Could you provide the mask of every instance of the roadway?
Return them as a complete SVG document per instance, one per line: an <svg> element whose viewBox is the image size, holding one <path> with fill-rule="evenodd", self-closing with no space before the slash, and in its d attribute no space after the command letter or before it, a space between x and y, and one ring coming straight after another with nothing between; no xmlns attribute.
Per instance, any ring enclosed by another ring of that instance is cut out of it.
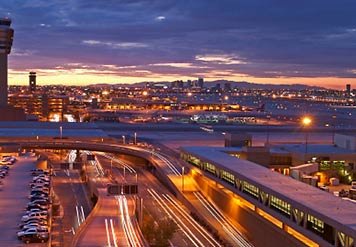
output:
<svg viewBox="0 0 356 247"><path fill-rule="evenodd" d="M145 204L145 208L153 218L157 219L161 218L165 215L171 218L179 226L179 230L170 242L175 246L219 246L220 244L217 238L200 226L192 217L188 209L175 199L175 198L152 174L142 167L138 168L132 164L114 159L113 164L114 168L121 167L114 171L123 172L122 165L131 166L135 168L138 174L139 196L144 199ZM192 193L186 192L184 194L193 206L201 213L211 226L215 227L221 237L229 242L232 247L237 244L240 246L252 246L245 238L241 232L243 229L240 225L239 229L229 221L223 214L213 203L209 201L200 193L196 191ZM109 169L109 158L106 154L106 159L100 158L102 164L106 164ZM170 159L171 165L177 165L175 160ZM131 176L126 174L126 178ZM170 171L170 166L168 166Z"/></svg>
<svg viewBox="0 0 356 247"><path fill-rule="evenodd" d="M92 203L89 201L87 189L85 188L83 183L80 179L78 171L68 171L55 171L56 176L53 176L52 183L54 191L57 195L63 209L62 231L60 235L63 239L64 246L71 242L72 238L76 231L78 227L82 224L86 217L90 212L92 208Z"/></svg>
<svg viewBox="0 0 356 247"><path fill-rule="evenodd" d="M26 206L29 201L28 197L30 193L30 189L29 184L32 178L30 170L36 168L36 157L29 154L24 155L26 156L17 157L18 161L10 167L9 175L2 179L4 184L1 185L0 198L0 246L28 246L17 239L17 233L19 230L18 225L21 221L21 217L24 215ZM32 246L37 247L46 246L46 244L29 244Z"/></svg>
<svg viewBox="0 0 356 247"><path fill-rule="evenodd" d="M181 175L181 166L177 160L170 161L172 160L156 150L152 149L148 150L144 148L138 146L130 145L121 145L110 143L91 143L76 141L75 142L67 140L57 140L52 142L44 142L28 143L25 145L31 145L31 147L40 147L65 148L88 149L104 151L109 152L116 152L127 153L148 159L153 163L168 177L173 181L180 181ZM165 204L174 204L174 202L171 202L169 197L163 193L158 193L158 196L153 190L148 191L158 204L161 204L163 209L165 206ZM162 186L159 186L159 190ZM215 218L212 215L211 218Z"/></svg>
<svg viewBox="0 0 356 247"><path fill-rule="evenodd" d="M98 162L90 162L86 169L91 174L90 178L93 182L98 192L98 202L89 216L90 220L85 222L79 231L74 242L75 246L81 246L85 247L96 246L110 246L108 247L127 246L145 246L142 243L142 239L138 236L136 227L133 223L132 220L134 213L134 202L132 198L120 196L107 196L106 184L111 182L107 176L105 176L104 170Z"/></svg>
<svg viewBox="0 0 356 247"><path fill-rule="evenodd" d="M128 180L134 181L135 175L127 171L124 178L123 171L123 165L134 168L137 173L138 177L139 192L138 196L144 200L144 211L151 215L155 219L160 219L166 217L168 217L174 221L178 227L178 231L174 235L170 242L171 246L221 246L208 231L201 226L191 217L189 210L182 205L154 176L143 167L137 167L122 161L114 157L113 160L113 176ZM98 155L100 163L107 169L110 169L111 164L110 160L110 156L101 157Z"/></svg>

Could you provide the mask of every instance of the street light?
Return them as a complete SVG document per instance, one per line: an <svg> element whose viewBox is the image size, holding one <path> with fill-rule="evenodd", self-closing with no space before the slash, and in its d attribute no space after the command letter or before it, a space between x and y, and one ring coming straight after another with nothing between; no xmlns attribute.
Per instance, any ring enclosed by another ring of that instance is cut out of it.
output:
<svg viewBox="0 0 356 247"><path fill-rule="evenodd" d="M122 138L123 144L126 144L126 140L124 139L126 139L124 134L123 136L122 134Z"/></svg>
<svg viewBox="0 0 356 247"><path fill-rule="evenodd" d="M332 140L332 144L335 144L335 139L336 125L336 115L334 115L332 116L333 122L333 129Z"/></svg>
<svg viewBox="0 0 356 247"><path fill-rule="evenodd" d="M270 137L270 122L271 116L269 115L267 115L267 131L266 144L269 145Z"/></svg>
<svg viewBox="0 0 356 247"><path fill-rule="evenodd" d="M312 123L312 119L311 118L306 116L307 117L303 117L302 122L303 126L308 126Z"/></svg>
<svg viewBox="0 0 356 247"><path fill-rule="evenodd" d="M184 172L185 168L183 165L182 170L182 192L184 192Z"/></svg>
<svg viewBox="0 0 356 247"><path fill-rule="evenodd" d="M137 142L137 133L135 131L134 136L134 143L136 146Z"/></svg>
<svg viewBox="0 0 356 247"><path fill-rule="evenodd" d="M63 127L61 126L59 127L60 133L60 139L62 139L63 135Z"/></svg>
<svg viewBox="0 0 356 247"><path fill-rule="evenodd" d="M305 134L306 132L305 137L305 159L306 159L308 148L308 131L307 127L311 125L312 123L312 119L310 117L306 116L302 118L302 124L305 129L306 129Z"/></svg>

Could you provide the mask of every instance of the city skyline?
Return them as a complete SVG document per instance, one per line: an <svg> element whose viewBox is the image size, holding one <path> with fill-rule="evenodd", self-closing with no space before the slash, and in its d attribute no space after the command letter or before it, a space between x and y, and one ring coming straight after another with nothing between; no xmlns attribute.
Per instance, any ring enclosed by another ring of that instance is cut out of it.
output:
<svg viewBox="0 0 356 247"><path fill-rule="evenodd" d="M77 0L68 2L35 0L35 1L5 2L0 8L0 13L12 18L15 31L13 50L9 58L9 85L27 84L29 71L33 70L37 72L39 85L49 84L82 85L101 83L129 83L145 81L168 81L194 79L202 76L208 81L221 79L278 84L305 84L340 89L344 89L346 84L351 84L353 89L356 82L356 68L353 62L355 58L356 21L352 16L356 3L349 1L335 5L333 1L298 1L298 3L273 2L261 4L256 1L243 2L239 1L224 1L217 3L210 1L185 1L177 3L173 1L108 1L102 2Z"/></svg>

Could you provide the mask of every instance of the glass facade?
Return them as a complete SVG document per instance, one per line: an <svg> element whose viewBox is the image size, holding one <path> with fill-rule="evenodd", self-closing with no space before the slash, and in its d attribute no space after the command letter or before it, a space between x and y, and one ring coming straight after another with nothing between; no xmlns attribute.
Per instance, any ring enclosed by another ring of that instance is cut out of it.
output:
<svg viewBox="0 0 356 247"><path fill-rule="evenodd" d="M243 184L242 191L248 194L253 197L258 198L259 198L259 189L255 186L245 181L241 184Z"/></svg>
<svg viewBox="0 0 356 247"><path fill-rule="evenodd" d="M227 182L233 185L235 184L235 177L234 175L230 173L225 171L221 171L221 178Z"/></svg>
<svg viewBox="0 0 356 247"><path fill-rule="evenodd" d="M288 203L282 200L275 196L271 195L270 198L270 207L275 210L279 211L287 216L290 216L291 212L291 205Z"/></svg>
<svg viewBox="0 0 356 247"><path fill-rule="evenodd" d="M335 232L339 232L334 228L311 214L304 213L301 209L295 208L289 203L275 195L266 192L259 188L257 184L253 184L244 180L243 178L239 178L237 174L236 175L222 169L208 162L203 162L189 153L188 155L181 155L182 158L203 170L228 183L228 184L256 201L255 206L257 207L261 206L268 207L274 211L287 218L294 224L303 226L312 233L316 234L331 244L335 244ZM306 224L303 224L304 220L302 219L298 222L296 216L292 217L292 209L296 212L300 212L300 217L306 218ZM335 168L339 168L344 163L340 162L331 164L327 162L323 164L327 166L331 165ZM353 241L352 237L347 237ZM266 202L268 197L268 203ZM263 196L265 200L262 199Z"/></svg>

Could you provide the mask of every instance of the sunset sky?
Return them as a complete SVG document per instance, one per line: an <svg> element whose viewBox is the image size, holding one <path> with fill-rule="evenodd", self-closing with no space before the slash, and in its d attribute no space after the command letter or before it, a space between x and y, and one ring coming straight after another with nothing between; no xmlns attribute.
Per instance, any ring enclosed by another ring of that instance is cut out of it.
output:
<svg viewBox="0 0 356 247"><path fill-rule="evenodd" d="M274 0L136 0L18 0L8 1L0 0L0 16L8 16L12 18L15 31L13 50L9 58L9 84L27 84L29 70L37 71L39 84L58 84L125 83L145 81L165 81L193 79L203 77L207 80L223 79L267 83L299 83L344 89L346 82L356 88L356 0L300 0L296 1Z"/></svg>

